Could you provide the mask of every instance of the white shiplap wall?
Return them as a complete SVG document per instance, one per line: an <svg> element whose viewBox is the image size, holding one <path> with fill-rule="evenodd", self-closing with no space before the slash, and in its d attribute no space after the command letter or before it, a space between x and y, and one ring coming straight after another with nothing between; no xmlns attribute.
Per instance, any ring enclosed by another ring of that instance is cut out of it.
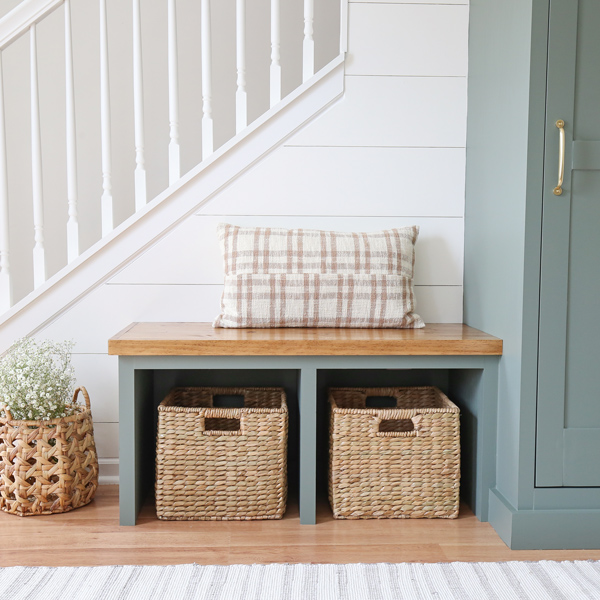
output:
<svg viewBox="0 0 600 600"><path fill-rule="evenodd" d="M133 321L211 321L218 312L222 278L221 259L215 235L216 224L222 220L236 224L366 231L412 224L420 225L415 279L419 313L429 322L460 322L462 318L463 239L468 4L456 1L437 2L414 0L410 2L351 2L349 12L349 45L345 98L233 183L169 235L45 329L38 336L77 340L75 363L78 380L88 387L92 397L97 440L104 476L116 473L118 450L117 358L106 355L108 338Z"/></svg>

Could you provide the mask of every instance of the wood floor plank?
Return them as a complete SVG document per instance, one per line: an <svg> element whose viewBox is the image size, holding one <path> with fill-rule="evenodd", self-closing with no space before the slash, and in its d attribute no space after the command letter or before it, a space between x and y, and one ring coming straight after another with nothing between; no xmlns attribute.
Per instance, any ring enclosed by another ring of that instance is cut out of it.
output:
<svg viewBox="0 0 600 600"><path fill-rule="evenodd" d="M94 501L89 506L61 515L22 518L0 512L0 529L2 536L0 547L0 566L84 566L124 564L162 565L191 563L206 564L242 564L285 562L295 563L414 562L538 560L600 560L600 551L510 551L488 523L480 523L465 505L456 520L334 520L325 500L319 503L316 526L300 526L297 504L292 502L283 520L237 522L161 521L156 518L152 502L145 506L136 527L119 527L118 486L101 486Z"/></svg>

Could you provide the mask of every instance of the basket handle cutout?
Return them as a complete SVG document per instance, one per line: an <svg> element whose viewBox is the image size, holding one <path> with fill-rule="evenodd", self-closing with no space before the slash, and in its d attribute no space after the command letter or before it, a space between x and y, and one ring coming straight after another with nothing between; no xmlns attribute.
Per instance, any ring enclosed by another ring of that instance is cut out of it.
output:
<svg viewBox="0 0 600 600"><path fill-rule="evenodd" d="M376 435L382 437L418 437L422 418L422 415L416 415L412 418L400 419L386 419L380 418L377 422Z"/></svg>
<svg viewBox="0 0 600 600"><path fill-rule="evenodd" d="M228 394L217 394L213 396L213 408L245 408L245 399L244 395Z"/></svg>
<svg viewBox="0 0 600 600"><path fill-rule="evenodd" d="M397 408L397 399L393 396L368 396L365 400L365 408Z"/></svg>
<svg viewBox="0 0 600 600"><path fill-rule="evenodd" d="M241 435L241 419L237 418L206 417L204 420L204 429L203 433L206 435Z"/></svg>
<svg viewBox="0 0 600 600"><path fill-rule="evenodd" d="M5 406L5 405L1 407L1 409L5 414L7 419L9 420L13 420L12 415L10 411L7 406Z"/></svg>

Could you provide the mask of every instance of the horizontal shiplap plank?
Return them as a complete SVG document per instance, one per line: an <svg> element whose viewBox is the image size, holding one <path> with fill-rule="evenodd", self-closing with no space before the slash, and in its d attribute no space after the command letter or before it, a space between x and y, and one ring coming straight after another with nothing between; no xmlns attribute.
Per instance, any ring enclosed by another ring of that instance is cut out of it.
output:
<svg viewBox="0 0 600 600"><path fill-rule="evenodd" d="M144 284L220 284L224 280L220 249L216 233L217 223L226 222L241 226L297 228L348 231L375 231L397 227L416 225L420 227L420 233L416 248L415 283L422 285L462 285L463 275L463 219L457 218L369 217L241 216L230 217L214 216L197 216L186 221L173 232L137 259L112 279L109 283Z"/></svg>
<svg viewBox="0 0 600 600"><path fill-rule="evenodd" d="M118 458L119 454L119 427L118 423L104 423L94 421L94 437L97 451L99 458Z"/></svg>
<svg viewBox="0 0 600 600"><path fill-rule="evenodd" d="M67 312L39 333L39 337L55 339L77 339L77 350L82 353L108 353L108 339L133 322L138 321L212 321L219 313L222 285L109 285L105 284L89 294Z"/></svg>
<svg viewBox="0 0 600 600"><path fill-rule="evenodd" d="M343 99L289 140L286 145L315 146L385 146L408 147L464 147L466 139L466 77L409 77L353 76L346 78L346 93Z"/></svg>
<svg viewBox="0 0 600 600"><path fill-rule="evenodd" d="M118 362L118 357L105 354L81 354L73 353L72 360L78 385L84 386L90 395L92 414L95 421L104 422L118 422L119 409Z"/></svg>
<svg viewBox="0 0 600 600"><path fill-rule="evenodd" d="M464 216L465 149L459 148L384 148L362 147L283 147L274 152L233 182L212 200L202 206L200 213L228 215L330 215L401 216Z"/></svg>
<svg viewBox="0 0 600 600"><path fill-rule="evenodd" d="M54 339L64 339L77 338L79 350L86 353L107 353L107 340L133 322L140 321L211 322L219 311L222 285L114 285L105 284L89 295L42 332L39 336ZM462 286L416 286L415 291L419 313L426 322L462 322Z"/></svg>
<svg viewBox="0 0 600 600"><path fill-rule="evenodd" d="M415 286L416 312L424 319L425 323L462 323L463 317L463 290L462 286Z"/></svg>
<svg viewBox="0 0 600 600"><path fill-rule="evenodd" d="M468 6L455 6L399 4L354 4L349 7L349 51L346 62L346 74L355 75L449 76L467 76Z"/></svg>

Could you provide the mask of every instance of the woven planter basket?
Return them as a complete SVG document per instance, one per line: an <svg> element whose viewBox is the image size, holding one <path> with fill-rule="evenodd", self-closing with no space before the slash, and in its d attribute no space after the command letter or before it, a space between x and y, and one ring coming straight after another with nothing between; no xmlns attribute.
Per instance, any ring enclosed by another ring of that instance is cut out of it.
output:
<svg viewBox="0 0 600 600"><path fill-rule="evenodd" d="M460 455L459 409L436 387L408 387L404 388L333 388L329 390L330 416L330 447L329 498L336 519L394 518L457 518L459 506ZM386 400L396 408L369 408L367 398L377 398L380 402Z"/></svg>
<svg viewBox="0 0 600 600"><path fill-rule="evenodd" d="M87 504L93 499L98 485L98 462L94 439L89 396L85 388L81 387L74 392L73 405L80 391L85 398L86 408L81 407L72 416L50 420L13 420L8 409L2 409L8 418L0 418L0 510L20 516L44 515L67 512Z"/></svg>
<svg viewBox="0 0 600 600"><path fill-rule="evenodd" d="M287 495L287 447L288 413L284 389L280 388L174 388L159 406L156 466L156 508L158 518L166 520L245 520L281 518L285 512ZM244 408L214 408L213 403L215 396L243 396Z"/></svg>

